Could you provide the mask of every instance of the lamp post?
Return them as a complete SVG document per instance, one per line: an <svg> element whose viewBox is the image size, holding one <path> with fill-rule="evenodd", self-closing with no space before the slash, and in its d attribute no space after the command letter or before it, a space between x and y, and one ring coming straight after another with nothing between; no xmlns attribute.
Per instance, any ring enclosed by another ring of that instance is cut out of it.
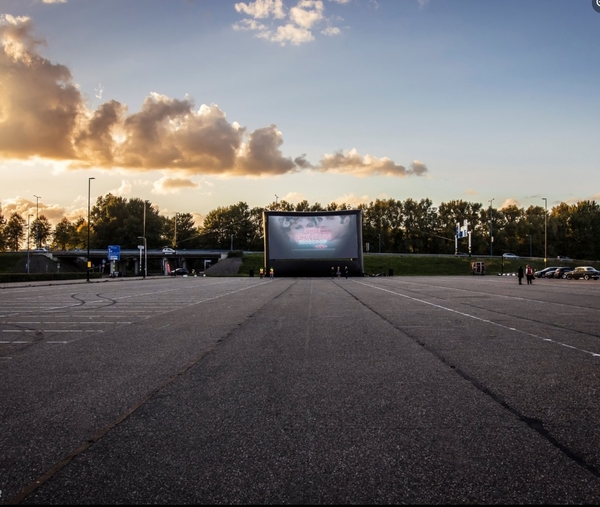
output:
<svg viewBox="0 0 600 507"><path fill-rule="evenodd" d="M27 267L26 271L28 275L30 272L30 219L32 215L33 214L28 214L27 236Z"/></svg>
<svg viewBox="0 0 600 507"><path fill-rule="evenodd" d="M136 237L139 239L143 239L144 245L144 259L143 276L144 280L146 278L147 264L147 246L146 237L144 236L140 236Z"/></svg>
<svg viewBox="0 0 600 507"><path fill-rule="evenodd" d="M176 249L177 239L177 217L178 213L176 211L174 218L174 233L173 248Z"/></svg>
<svg viewBox="0 0 600 507"><path fill-rule="evenodd" d="M544 216L545 220L544 223L544 267L546 267L547 261L547 198L542 198L543 201L544 199L545 205L545 212Z"/></svg>
<svg viewBox="0 0 600 507"><path fill-rule="evenodd" d="M36 199L36 248L39 248L38 229L39 230L38 214L39 212L39 202L40 196L34 195Z"/></svg>
<svg viewBox="0 0 600 507"><path fill-rule="evenodd" d="M492 203L495 198L491 198L493 199L489 200L490 206L490 257L494 256L493 255L493 233L492 214Z"/></svg>
<svg viewBox="0 0 600 507"><path fill-rule="evenodd" d="M96 179L93 177L88 177L88 206L87 229L87 275L86 279L88 283L90 280L90 269L91 265L90 258L90 206L91 184L91 180Z"/></svg>

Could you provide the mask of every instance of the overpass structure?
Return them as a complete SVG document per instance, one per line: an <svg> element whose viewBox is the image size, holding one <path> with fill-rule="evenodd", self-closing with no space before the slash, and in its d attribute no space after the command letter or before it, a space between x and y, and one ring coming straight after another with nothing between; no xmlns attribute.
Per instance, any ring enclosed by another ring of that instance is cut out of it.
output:
<svg viewBox="0 0 600 507"><path fill-rule="evenodd" d="M108 249L90 249L89 256L92 266L92 271L107 273L118 272L136 275L141 275L147 262L148 273L162 273L166 275L171 271L180 267L201 272L228 256L229 250L203 250L189 249L177 250L173 253L165 253L160 249L148 249L146 259L143 249L121 249L117 260L111 260ZM41 253L55 260L78 264L82 262L87 263L88 251L83 249L74 250L54 250ZM40 255L39 251L34 253Z"/></svg>

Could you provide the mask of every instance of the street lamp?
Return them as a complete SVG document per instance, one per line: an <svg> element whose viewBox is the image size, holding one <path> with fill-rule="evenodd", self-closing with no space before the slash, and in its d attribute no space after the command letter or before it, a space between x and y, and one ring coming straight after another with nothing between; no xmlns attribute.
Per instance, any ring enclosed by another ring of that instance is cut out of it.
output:
<svg viewBox="0 0 600 507"><path fill-rule="evenodd" d="M491 198L493 199L489 200L490 206L490 257L494 256L493 255L493 234L492 215L492 203L495 198Z"/></svg>
<svg viewBox="0 0 600 507"><path fill-rule="evenodd" d="M31 273L30 272L30 219L32 215L33 214L28 214L27 236L27 274Z"/></svg>
<svg viewBox="0 0 600 507"><path fill-rule="evenodd" d="M39 199L42 197L35 195L34 196L36 199L36 248L39 248L38 229L39 230L38 214L39 210Z"/></svg>
<svg viewBox="0 0 600 507"><path fill-rule="evenodd" d="M544 267L546 267L547 261L547 198L543 198L541 199L545 201L545 214L544 219L545 217L544 226L545 224L544 231Z"/></svg>
<svg viewBox="0 0 600 507"><path fill-rule="evenodd" d="M136 237L139 239L143 239L144 245L144 259L143 276L144 280L146 278L147 264L147 246L146 237L144 236L140 236Z"/></svg>
<svg viewBox="0 0 600 507"><path fill-rule="evenodd" d="M87 274L86 279L88 283L90 280L90 269L91 265L90 258L90 200L91 180L95 179L95 177L88 177L88 206L87 229Z"/></svg>
<svg viewBox="0 0 600 507"><path fill-rule="evenodd" d="M173 248L176 249L177 239L177 218L178 214L176 211L174 218L174 233Z"/></svg>

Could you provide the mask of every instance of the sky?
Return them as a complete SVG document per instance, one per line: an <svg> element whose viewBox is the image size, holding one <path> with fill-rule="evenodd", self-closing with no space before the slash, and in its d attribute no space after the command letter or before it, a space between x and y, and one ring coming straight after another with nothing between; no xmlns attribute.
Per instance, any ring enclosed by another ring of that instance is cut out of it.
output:
<svg viewBox="0 0 600 507"><path fill-rule="evenodd" d="M93 206L97 197L109 194L151 201L165 216L191 212L198 226L208 211L242 202L262 208L282 199L290 202L367 204L378 199L430 199L434 206L458 199L499 209L510 204L525 208L600 199L600 8L591 0L263 0L240 2L225 0L0 0L0 203L5 219L17 210L24 218L44 214L54 225L63 218L87 217L88 191Z"/></svg>

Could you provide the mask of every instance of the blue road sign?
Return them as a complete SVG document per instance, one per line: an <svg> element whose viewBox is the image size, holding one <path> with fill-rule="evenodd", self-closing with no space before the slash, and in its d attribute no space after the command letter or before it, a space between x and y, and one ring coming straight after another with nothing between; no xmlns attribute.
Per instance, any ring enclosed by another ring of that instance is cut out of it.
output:
<svg viewBox="0 0 600 507"><path fill-rule="evenodd" d="M110 261L116 260L120 260L120 245L109 245L108 248L108 260L112 260Z"/></svg>

